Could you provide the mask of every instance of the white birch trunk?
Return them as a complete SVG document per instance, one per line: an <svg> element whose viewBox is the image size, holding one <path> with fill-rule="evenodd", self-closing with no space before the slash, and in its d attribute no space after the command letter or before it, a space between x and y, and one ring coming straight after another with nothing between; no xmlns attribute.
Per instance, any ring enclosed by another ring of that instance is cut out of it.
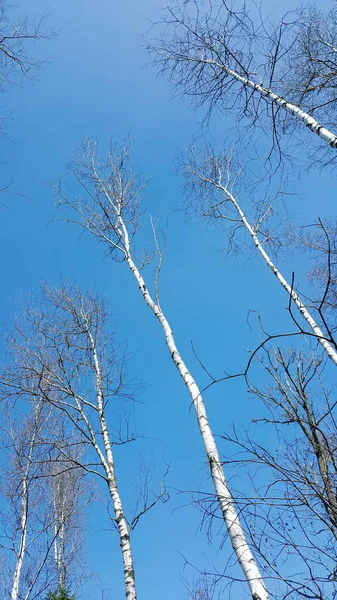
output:
<svg viewBox="0 0 337 600"><path fill-rule="evenodd" d="M136 280L146 303L160 322L171 357L189 392L195 410L199 428L204 444L216 493L234 552L246 578L253 600L268 600L269 596L255 559L251 551L238 517L234 502L228 487L214 437L208 419L204 402L200 391L182 358L176 346L171 328L163 312L158 304L154 302L147 288L144 280L139 270L136 266L131 256L128 232L120 215L118 219L125 250L125 255L128 265Z"/></svg>
<svg viewBox="0 0 337 600"><path fill-rule="evenodd" d="M59 586L61 590L65 585L64 566L64 551L65 529L66 516L65 512L63 492L60 486L68 484L59 476L56 476L55 488L53 489L54 497L54 555L58 577Z"/></svg>
<svg viewBox="0 0 337 600"><path fill-rule="evenodd" d="M318 121L297 106L289 102L269 89L260 84L256 83L248 78L242 76L234 70L212 59L196 59L188 59L194 62L198 62L213 65L221 69L239 82L257 92L263 97L273 102L286 111L294 116L304 124L311 131L317 135L332 147L337 149L337 136L329 130L321 125Z"/></svg>
<svg viewBox="0 0 337 600"><path fill-rule="evenodd" d="M130 533L129 527L123 511L123 507L117 484L115 473L115 469L111 443L110 439L104 411L104 399L102 389L102 379L100 365L96 349L95 341L88 326L88 333L91 343L94 361L96 377L97 404L101 430L106 456L104 463L109 489L111 499L112 499L119 536L123 562L125 590L127 600L136 600L137 597L136 590L134 564L131 546Z"/></svg>
<svg viewBox="0 0 337 600"><path fill-rule="evenodd" d="M24 472L22 481L21 504L20 531L20 542L19 549L16 555L16 562L14 570L13 581L11 595L11 600L18 600L19 596L19 591L21 572L27 548L27 533L29 504L29 496L28 483L30 470L32 461L38 426L38 422L34 422L34 431L32 432L32 436L29 443L29 449L26 466ZM35 418L38 419L39 405L35 412Z"/></svg>
<svg viewBox="0 0 337 600"><path fill-rule="evenodd" d="M232 203L240 217L241 221L251 236L256 247L268 266L274 274L282 286L291 297L301 314L308 324L314 335L322 346L332 361L337 365L337 352L325 338L324 334L299 297L277 268L263 247L255 231L248 221L240 206L231 192L226 187L219 186L224 192Z"/></svg>
<svg viewBox="0 0 337 600"><path fill-rule="evenodd" d="M13 578L13 582L11 594L11 600L18 600L19 596L19 588L21 573L26 551L27 545L27 532L28 510L28 491L27 478L25 475L22 485L22 489L21 504L22 508L21 512L20 527L21 532L19 549L17 554L17 558L15 566Z"/></svg>

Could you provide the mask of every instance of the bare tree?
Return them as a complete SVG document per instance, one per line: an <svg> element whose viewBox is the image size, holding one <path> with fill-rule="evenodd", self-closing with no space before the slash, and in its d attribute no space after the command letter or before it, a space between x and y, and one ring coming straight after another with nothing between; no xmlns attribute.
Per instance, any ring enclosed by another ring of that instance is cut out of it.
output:
<svg viewBox="0 0 337 600"><path fill-rule="evenodd" d="M114 257L126 263L135 279L141 294L146 304L160 323L170 357L187 387L196 415L199 428L205 448L211 475L216 492L219 507L228 532L235 555L247 581L253 600L268 599L268 594L258 564L252 553L241 524L225 477L215 439L210 426L204 402L199 388L184 361L176 345L172 330L159 301L158 282L163 255L158 243L155 228L153 228L155 244L159 257L159 264L155 279L155 296L152 296L141 272L145 260L137 260L133 250L132 241L139 225L140 212L139 195L144 186L142 180L133 173L130 161L129 146L111 147L107 161L100 161L96 155L96 147L94 143L89 142L84 145L79 161L72 165L72 172L80 185L84 196L82 201L65 192L58 186L60 205L68 209L66 219L79 225L90 233L98 240L104 243Z"/></svg>
<svg viewBox="0 0 337 600"><path fill-rule="evenodd" d="M55 581L50 562L54 542L59 533L60 524L56 523L51 506L47 480L48 476L46 467L49 463L48 455L50 449L46 444L44 437L46 420L50 417L50 410L39 399L26 415L27 406L23 408L21 414L15 418L11 416L13 407L8 407L8 411L2 411L2 449L4 453L3 461L10 464L2 464L1 489L3 515L0 548L7 553L7 571L10 581L6 582L6 598L32 600L45 592ZM69 516L64 515L62 526ZM4 425L5 419L8 426Z"/></svg>
<svg viewBox="0 0 337 600"><path fill-rule="evenodd" d="M59 590L75 589L85 577L84 568L78 571L79 561L83 562L83 540L84 515L87 505L91 500L90 487L85 479L85 472L80 466L83 451L82 444L70 445L66 442L69 438L69 429L63 414L54 410L53 418L49 421L49 430L48 443L52 446L49 453L48 460L45 467L50 496L51 510L53 526L53 546L52 550L54 569ZM65 455L69 455L69 459L65 460ZM61 447L62 451L57 450Z"/></svg>
<svg viewBox="0 0 337 600"><path fill-rule="evenodd" d="M225 459L233 468L233 473L238 473L238 467L248 475L243 489L238 481L237 500L253 546L260 557L273 584L273 592L276 598L309 598L323 600L337 595L336 576L337 505L336 500L336 451L337 435L335 413L335 386L324 383L325 360L313 352L307 355L293 348L286 351L277 348L263 351L258 360L259 367L255 374L258 385L249 380L249 392L266 406L265 416L256 417L255 424L244 434L235 428L232 434L225 434L225 439L233 443L236 449L236 455ZM266 386L261 386L263 371L267 377ZM263 440L267 438L274 440L267 445Z"/></svg>
<svg viewBox="0 0 337 600"><path fill-rule="evenodd" d="M71 487L64 494L60 487L65 483L69 486L74 476L69 470L69 463L73 470L83 469L87 474L93 474L105 483L113 510L112 520L118 533L122 555L126 598L136 600L135 570L131 544L131 533L142 516L165 495L164 487L156 497L148 495L139 512L127 520L116 478L114 454L114 446L130 442L136 439L126 426L123 433L118 415L121 400L131 399L135 389L125 381L125 357L119 353L117 345L105 331L108 317L105 306L92 294L86 295L74 290L70 293L65 287L55 291L46 290L43 298L38 306L27 311L27 332L21 329L21 340L15 343L16 362L4 372L1 379L2 393L7 399L26 398L42 398L44 404L62 413L67 422L67 435L52 441L57 452L56 465L57 472L53 486L55 525L59 533L55 539L54 548L59 582L63 588L66 573L64 562L65 555L63 517L72 507ZM79 446L85 450L83 456L76 451Z"/></svg>
<svg viewBox="0 0 337 600"><path fill-rule="evenodd" d="M29 48L35 42L39 40L52 38L55 35L53 31L47 24L48 13L45 13L37 18L31 17L22 11L18 5L9 4L6 0L1 0L0 5L0 87L3 91L9 86L35 76L41 69L46 61L31 56Z"/></svg>
<svg viewBox="0 0 337 600"><path fill-rule="evenodd" d="M243 209L239 196L238 181L242 170L235 163L232 154L224 152L216 154L211 151L204 156L200 156L193 148L185 159L182 169L185 180L185 189L188 201L187 209L212 222L224 222L237 229L242 226L248 234L253 245L267 266L275 276L310 328L309 335L314 336L324 349L331 360L337 365L337 348L332 330L324 316L324 308L325 300L312 309L308 307L294 288L294 282L289 283L276 265L266 248L271 242L271 236L266 224L273 212L273 204L267 204L254 222L250 222ZM313 311L317 312L321 325L313 315ZM328 283L331 287L331 277Z"/></svg>
<svg viewBox="0 0 337 600"><path fill-rule="evenodd" d="M30 508L32 504L33 490L34 479L38 478L38 473L41 468L41 464L36 464L36 452L39 445L39 435L41 431L42 423L42 404L36 406L32 420L28 419L22 432L14 439L14 430L11 436L13 444L15 465L13 465L12 491L11 495L14 502L18 499L21 506L18 511L17 536L17 545L13 548L15 555L15 563L11 595L11 600L17 600L19 596L20 579L25 557L31 542L29 538L30 529L28 521L32 516ZM34 513L36 510L36 497L35 500L35 507ZM43 530L38 532L37 535L41 534ZM33 539L37 532L34 531Z"/></svg>
<svg viewBox="0 0 337 600"><path fill-rule="evenodd" d="M265 123L271 125L273 148L282 154L280 143L281 132L291 125L291 132L296 125L304 126L333 148L337 149L334 84L336 72L331 64L335 60L334 41L336 34L335 6L330 14L320 17L320 25L316 9L302 8L288 13L275 25L271 18L263 16L254 2L251 13L244 0L238 6L226 1L211 0L208 4L189 1L168 8L162 21L155 25L162 30L159 37L148 43L148 48L158 69L166 76L177 92L200 105L207 105L209 114L216 109L232 112L241 122L254 124L263 129ZM332 130L316 119L316 112L326 124L328 114ZM317 47L329 57L320 60L316 55ZM314 30L319 32L320 40L312 36ZM326 38L321 39L324 30Z"/></svg>

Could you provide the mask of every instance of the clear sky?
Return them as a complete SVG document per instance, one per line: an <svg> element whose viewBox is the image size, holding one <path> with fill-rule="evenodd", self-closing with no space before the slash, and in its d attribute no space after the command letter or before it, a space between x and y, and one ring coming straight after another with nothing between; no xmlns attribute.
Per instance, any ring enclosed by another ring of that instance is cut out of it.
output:
<svg viewBox="0 0 337 600"><path fill-rule="evenodd" d="M218 531L211 546L207 541L206 531L197 531L202 516L190 503L190 496L176 495L175 490L210 490L203 451L193 414L189 414L189 398L167 354L158 324L143 303L134 280L124 265L111 262L95 244L70 226L51 220L55 213L53 192L48 184L61 177L82 135L98 137L104 149L111 136L120 140L130 131L136 137L135 160L138 169L151 179L144 200L147 210L143 220L144 227L149 228L148 215L160 216L167 230L168 240L161 285L161 300L184 356L201 385L208 382L191 351L191 341L209 368L218 376L225 370L240 370L246 359L245 348L254 346L259 334L247 328L247 311L255 310L262 314L267 327L272 330L287 322L286 299L270 275L254 257L229 257L218 251L224 244L212 230L203 230L198 224L186 225L183 214L173 209L182 201L172 162L178 150L187 146L198 128L200 115L171 97L167 84L146 64L148 60L142 48L142 37L148 26L147 18L155 19L166 3L162 0L122 1L59 0L50 4L51 24L61 31L55 40L40 43L35 52L50 56L50 64L35 83L16 88L4 96L3 103L12 109L12 119L8 126L11 140L2 140L2 180L13 178L12 190L23 194L7 196L0 213L1 279L0 315L3 323L11 324L18 300L25 299L44 279L51 285L68 280L85 288L95 287L106 295L116 319L120 340L127 340L129 348L134 354L129 373L144 383L134 412L138 430L150 438L139 443L139 450L155 462L154 485L160 478L162 455L172 463L167 483L171 488L169 502L158 506L138 525L133 538L139 598L168 600L185 597L182 576L193 577L193 571L184 571L184 557L201 570L213 562L221 569L229 556L227 545L220 549L223 533ZM98 505L93 510L88 542L90 560L111 600L123 598L122 570L117 537L110 529L106 515ZM214 388L205 396L215 434L220 435L233 421L247 425L258 408L247 397L243 384L231 382ZM316 178L304 173L297 188L303 194L294 211L299 217L305 209L307 219L332 214L332 183L326 179L323 194ZM129 451L121 447L116 455L122 494L128 499L132 493L129 474L137 469ZM218 138L226 137L225 120L220 116L212 126ZM85 598L99 599L97 586L95 582L82 590ZM28 10L39 14L45 7L45 0L30 0ZM287 275L299 265L297 261L283 264Z"/></svg>

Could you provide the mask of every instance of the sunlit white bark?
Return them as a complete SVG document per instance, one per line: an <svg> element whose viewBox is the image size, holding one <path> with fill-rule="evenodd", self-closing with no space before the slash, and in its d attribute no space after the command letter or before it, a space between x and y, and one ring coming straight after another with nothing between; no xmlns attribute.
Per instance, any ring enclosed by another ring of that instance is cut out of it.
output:
<svg viewBox="0 0 337 600"><path fill-rule="evenodd" d="M112 447L104 411L104 398L102 388L102 376L95 340L91 332L90 327L86 319L85 314L82 317L86 320L88 336L90 340L94 363L96 378L97 405L100 425L105 451L104 466L106 473L110 494L114 509L116 522L118 530L123 561L125 589L127 600L136 600L137 596L136 592L135 575L132 551L130 537L130 530L124 514L123 507L117 484Z"/></svg>
<svg viewBox="0 0 337 600"><path fill-rule="evenodd" d="M162 20L155 25L160 29L160 37L149 42L148 48L161 72L182 96L195 101L197 105L208 104L208 115L217 107L233 110L239 118L250 119L255 124L266 116L273 122L273 143L277 143L277 150L281 152L278 137L284 127L278 120L283 111L292 116L294 121L305 126L332 148L337 149L337 132L331 131L332 115L336 105L334 94L336 74L336 65L334 59L316 51L317 37L326 37L327 41L321 40L320 47L332 54L336 45L334 29L336 13L335 8L323 15L317 8L301 6L293 11L293 20L285 16L277 25L261 14L253 13L246 2L231 5L226 2L217 3L212 0L206 3L188 2L168 6ZM325 126L312 115L320 108L324 111ZM264 101L271 107L265 111L262 107Z"/></svg>
<svg viewBox="0 0 337 600"><path fill-rule="evenodd" d="M203 183L213 186L223 194L225 198L231 202L237 212L239 219L250 235L253 241L255 246L267 265L274 274L279 282L289 295L306 321L314 335L322 346L331 360L337 365L337 352L326 338L318 324L293 288L287 281L280 271L276 266L264 248L254 227L250 224L239 203L230 189L229 184L231 174L227 173L227 182L222 180L222 176L221 167L214 156L212 159L218 175L217 179L211 179L201 173L196 173L196 177Z"/></svg>
<svg viewBox="0 0 337 600"><path fill-rule="evenodd" d="M11 594L11 600L18 600L19 596L19 588L21 572L24 559L27 547L26 545L27 539L27 531L28 509L28 485L27 478L29 473L29 469L27 469L24 478L22 482L21 505L20 532L20 543L17 555L13 578L13 582Z"/></svg>
<svg viewBox="0 0 337 600"><path fill-rule="evenodd" d="M86 443L89 443L96 453L100 464L104 471L104 478L107 483L114 512L114 520L117 527L123 562L125 591L127 600L136 600L137 596L136 591L135 576L130 536L130 527L123 511L123 506L116 479L115 468L111 439L106 418L105 403L102 381L102 373L97 342L97 323L93 326L84 306L85 302L84 297L74 300L64 290L54 296L52 301L56 306L59 304L66 307L65 311L72 312L73 322L80 340L84 340L82 346L76 347L78 349L89 345L92 363L91 367L95 382L96 402L93 403L76 393L71 387L67 389L68 381L68 373L64 370L61 376L51 371L45 377L46 385L52 389L67 390L73 405L66 400L46 394L46 399L69 416L73 424L85 435ZM63 540L57 539L57 545L54 549L56 561L60 564L61 554L62 549L60 544ZM98 316L100 308L98 303L95 307ZM83 462L79 458L76 462L80 467ZM99 437L101 433L103 442L103 448ZM86 470L99 474L90 468ZM80 363L81 359L77 353L77 358ZM62 352L61 345L57 352ZM74 418L73 411L78 415ZM67 462L72 460L69 455ZM45 332L41 327L44 336ZM97 428L101 432L97 433Z"/></svg>
<svg viewBox="0 0 337 600"><path fill-rule="evenodd" d="M172 359L188 390L194 406L199 428L204 444L209 464L211 475L221 510L234 551L246 578L253 600L268 600L268 594L257 564L247 541L236 510L234 501L230 492L224 473L214 437L209 422L204 402L200 391L177 348L171 328L160 306L153 301L143 278L135 264L130 253L130 246L127 231L121 219L120 224L124 234L124 240L126 251L126 258L128 265L134 276L145 301L158 320L165 336L166 343Z"/></svg>
<svg viewBox="0 0 337 600"><path fill-rule="evenodd" d="M21 491L21 510L19 530L20 531L19 546L16 555L16 560L14 569L12 589L11 592L11 600L18 600L20 591L20 581L22 569L28 545L27 542L29 510L29 488L30 474L33 463L33 456L38 433L41 427L40 418L40 408L39 406L35 409L34 420L32 428L29 432L31 436L28 442L28 453L26 457L25 456L19 457L19 460L24 462L20 483Z"/></svg>
<svg viewBox="0 0 337 600"><path fill-rule="evenodd" d="M195 58L186 58L186 60L202 64L214 66L223 71L240 83L258 93L266 100L272 102L299 120L311 131L317 135L332 147L337 149L337 136L332 132L319 123L316 119L298 107L264 86L248 78L241 75L234 70L221 63L211 59Z"/></svg>

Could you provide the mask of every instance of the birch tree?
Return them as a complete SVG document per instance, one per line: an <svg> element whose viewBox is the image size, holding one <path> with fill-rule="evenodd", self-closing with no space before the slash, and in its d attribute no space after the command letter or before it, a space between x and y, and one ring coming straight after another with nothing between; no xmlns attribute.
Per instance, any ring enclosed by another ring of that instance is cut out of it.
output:
<svg viewBox="0 0 337 600"><path fill-rule="evenodd" d="M69 291L64 287L56 291L46 290L38 306L27 310L27 334L21 329L21 340L15 347L16 365L5 370L1 380L2 392L7 399L29 398L34 401L40 396L45 404L60 412L68 422L66 441L54 440L54 445L58 453L59 474L52 484L58 488L66 482L68 486L73 476L67 470L69 463L104 482L113 511L112 521L118 533L124 572L125 595L128 600L136 600L136 587L134 561L131 543L131 534L141 517L163 497L164 489L155 497L150 495L139 514L134 514L128 519L123 504L117 481L114 451L114 446L134 442L134 436L126 427L123 435L118 414L118 406L121 401L131 399L134 392L133 386L127 383L125 376L125 358L119 350L116 340L109 335L106 329L108 317L105 305L93 294L83 294L77 290ZM63 513L68 511L68 504L72 502L69 490L54 489L55 508L55 525L60 522L59 533L54 549L60 587L64 589L65 574L64 566ZM80 443L85 449L84 456L76 456L76 449Z"/></svg>
<svg viewBox="0 0 337 600"><path fill-rule="evenodd" d="M225 222L237 228L244 228L257 252L282 287L288 295L290 300L296 307L308 326L310 336L314 336L324 349L330 359L337 365L337 348L333 333L324 316L323 305L321 304L316 308L308 308L294 288L293 282L286 279L268 253L268 244L270 240L266 223L273 210L272 204L265 206L259 217L254 222L250 222L239 198L239 188L238 181L242 170L235 165L232 154L224 152L216 154L209 151L204 157L192 149L185 158L182 169L185 180L185 189L188 198L187 209L212 222ZM317 313L318 318L313 316L313 310Z"/></svg>
<svg viewBox="0 0 337 600"><path fill-rule="evenodd" d="M49 426L49 442L52 446L46 467L47 486L50 498L52 521L53 526L52 537L53 543L51 552L53 565L59 590L74 590L79 586L85 577L85 571L87 565L79 570L79 562L83 563L83 549L85 519L87 506L92 500L90 487L85 479L85 472L80 466L83 450L82 444L69 444L69 428L65 419L60 411L54 411L53 419Z"/></svg>
<svg viewBox="0 0 337 600"><path fill-rule="evenodd" d="M54 530L54 519L50 510L49 497L46 482L46 465L48 450L43 440L45 429L45 419L49 417L40 399L26 415L24 411L19 417L14 418L2 412L2 437L3 463L7 460L9 464L3 464L1 480L1 503L3 514L0 547L7 558L5 572L7 571L6 596L12 600L24 599L31 600L46 590L49 584L53 584L53 576L49 561L53 545Z"/></svg>
<svg viewBox="0 0 337 600"><path fill-rule="evenodd" d="M191 402L194 408L200 433L203 441L220 511L228 532L234 553L246 580L251 596L255 600L266 600L269 596L258 563L252 553L239 518L234 501L227 483L216 443L208 418L202 394L177 347L171 326L161 306L158 289L158 281L162 260L162 255L154 229L155 244L159 255L159 263L155 280L155 291L153 297L141 272L142 262L135 255L132 242L138 228L141 211L139 197L145 183L132 171L128 144L122 147L112 146L106 161L100 161L96 155L96 144L89 142L83 146L81 158L72 165L72 171L81 188L83 199L78 199L58 186L58 191L60 207L67 210L67 220L78 224L105 245L115 259L123 261L129 269L145 303L159 322L170 358L187 388Z"/></svg>
<svg viewBox="0 0 337 600"><path fill-rule="evenodd" d="M35 507L34 504L34 482L41 472L41 465L36 462L37 450L39 446L40 436L42 425L42 407L41 404L37 405L31 419L27 419L26 425L15 440L16 433L12 432L11 436L13 444L14 456L13 473L11 489L14 495L13 500L18 499L17 524L16 523L17 531L16 539L13 539L14 567L12 587L10 596L12 600L18 600L19 596L20 583L22 571L26 554L30 547L36 535L38 536L43 532L32 530L30 522L36 515L36 508L37 498L35 494Z"/></svg>
<svg viewBox="0 0 337 600"><path fill-rule="evenodd" d="M68 538L69 529L73 528L73 524L70 520L74 521L77 512L74 506L79 495L78 493L79 479L80 472L71 467L60 472L55 472L51 480L54 520L54 534L53 551L56 569L59 589L65 589L66 583L68 583L69 569L71 565L70 561L73 556L74 552L79 551L79 544Z"/></svg>
<svg viewBox="0 0 337 600"><path fill-rule="evenodd" d="M168 7L163 19L155 26L162 32L147 45L157 69L169 80L177 94L189 99L199 105L205 105L209 114L216 110L224 111L238 116L238 121L257 125L261 131L269 123L273 141L273 148L282 154L279 136L290 126L290 133L297 126L303 126L335 150L337 146L336 118L334 89L336 72L334 67L336 30L335 7L334 3L330 14L323 16L318 9L302 8L288 13L276 24L267 16L261 14L254 4L250 13L246 2L242 2L237 8L225 1L219 2L200 3L187 1ZM317 51L324 54L324 59L318 60ZM318 12L321 22L318 26Z"/></svg>
<svg viewBox="0 0 337 600"><path fill-rule="evenodd" d="M39 597L50 588L54 588L61 581L63 586L75 583L76 562L83 556L80 546L84 537L78 535L83 522L84 509L88 500L88 491L83 488L81 471L62 457L61 465L55 452L55 442L61 440L63 427L59 416L39 398L32 405L18 407L10 403L2 407L1 417L2 427L1 445L2 449L2 468L0 496L2 523L0 549L4 555L5 563L3 571L6 576L4 596L13 600L32 600ZM67 448L67 440L63 437L63 449ZM70 569L74 573L71 578L67 575Z"/></svg>

